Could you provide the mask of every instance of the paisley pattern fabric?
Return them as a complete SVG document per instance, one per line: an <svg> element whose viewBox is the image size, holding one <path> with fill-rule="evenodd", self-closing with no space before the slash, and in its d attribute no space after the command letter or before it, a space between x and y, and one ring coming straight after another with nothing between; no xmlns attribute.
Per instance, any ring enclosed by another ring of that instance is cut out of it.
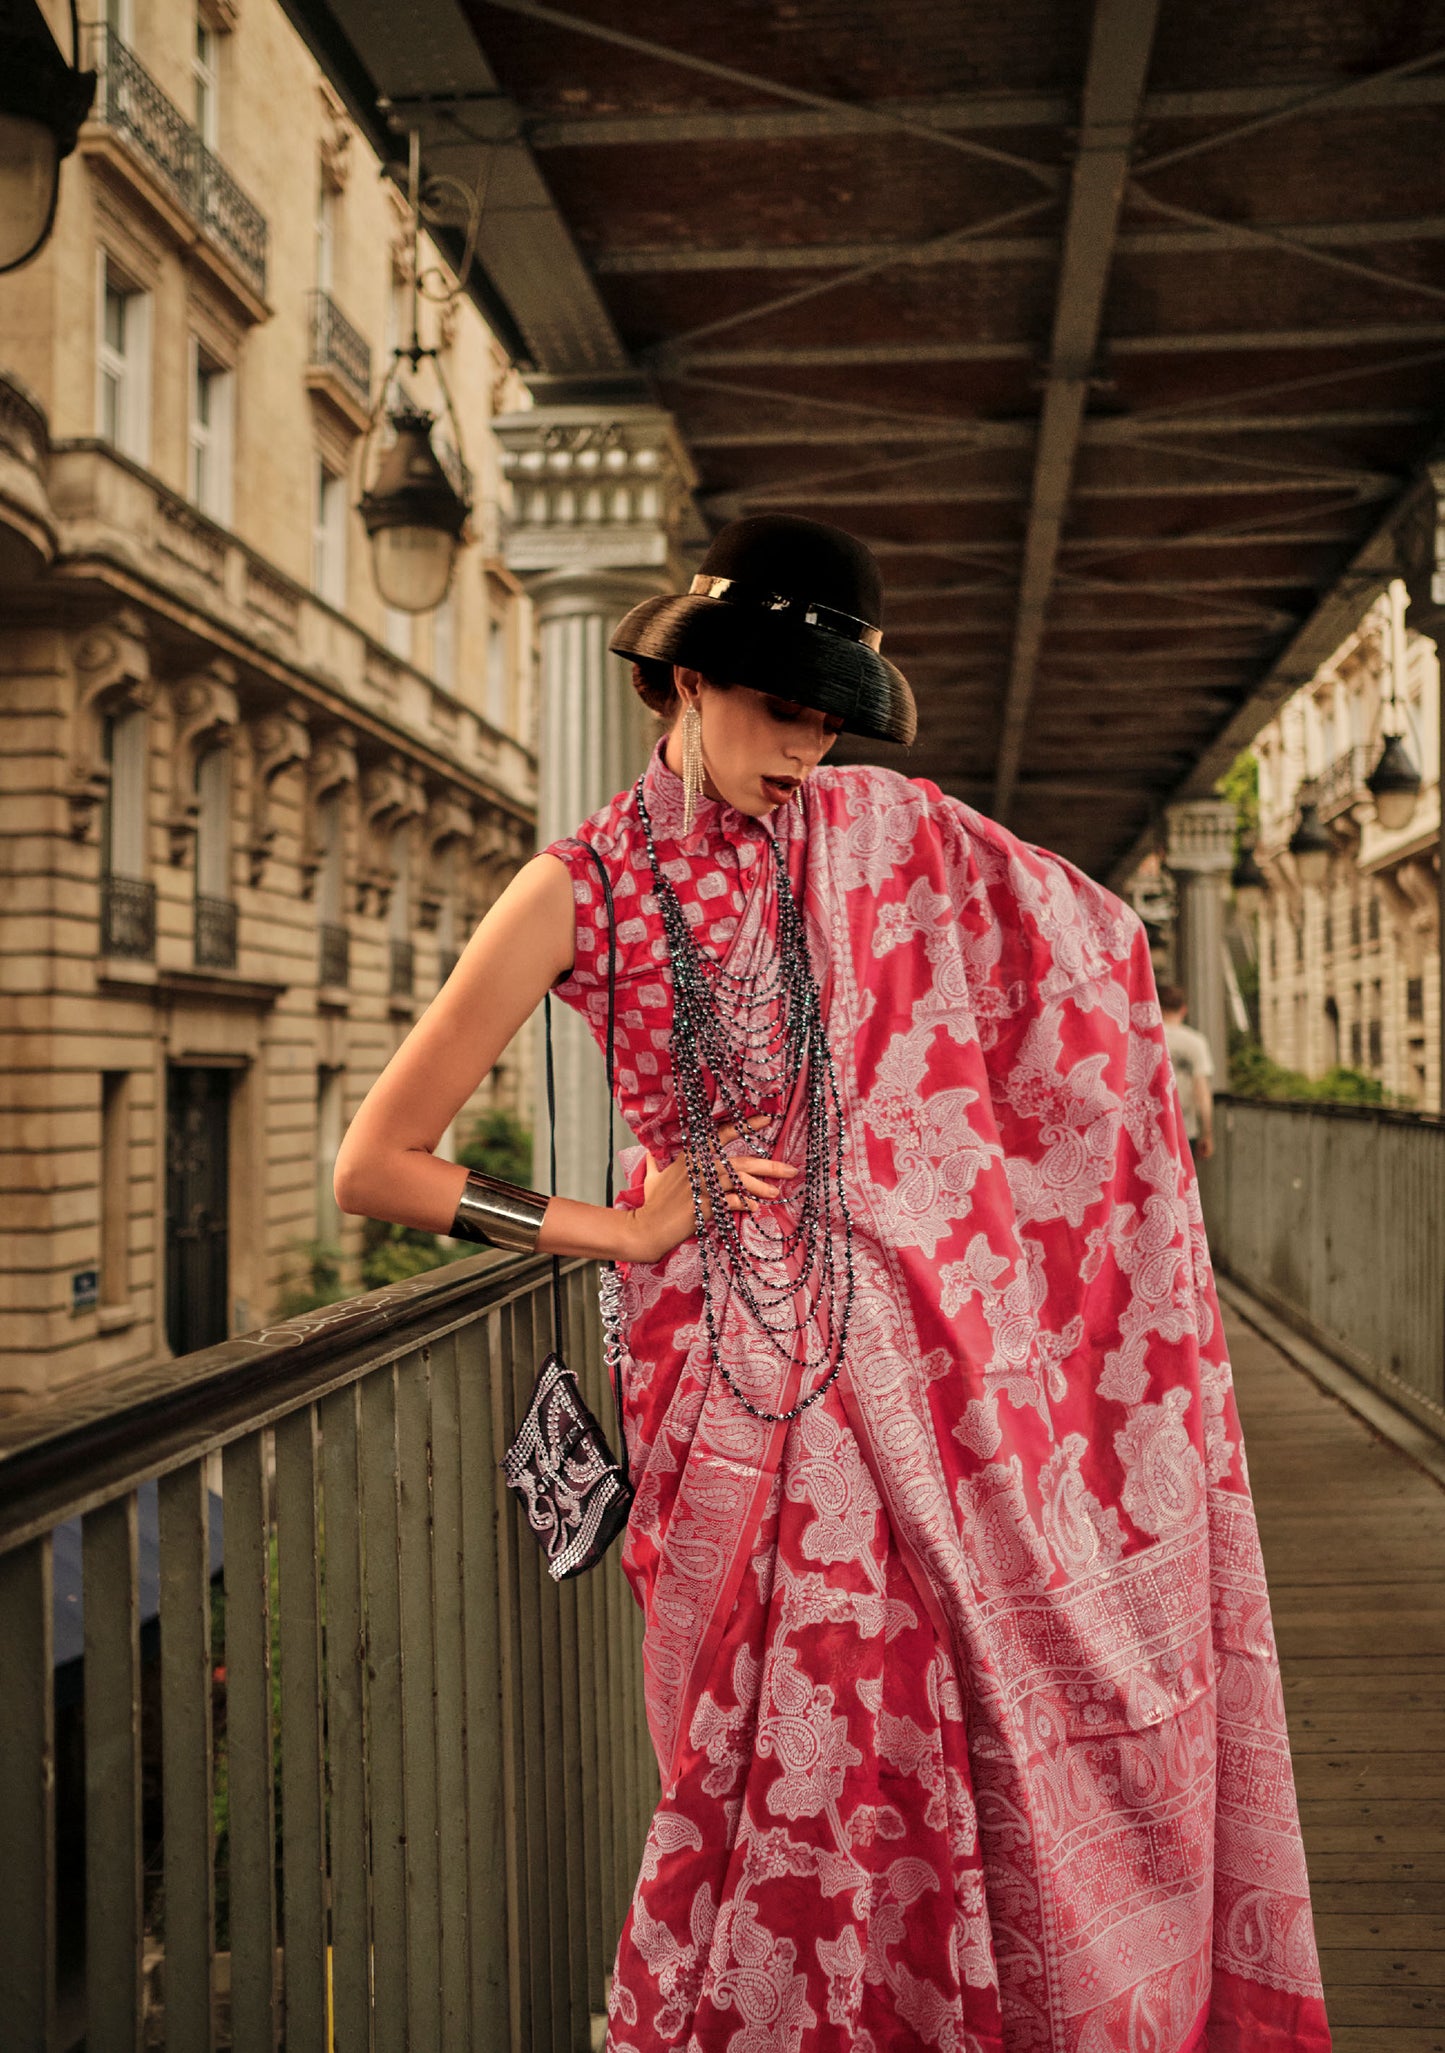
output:
<svg viewBox="0 0 1445 2053"><path fill-rule="evenodd" d="M719 956L769 945L766 834L773 833L803 911L846 1109L858 1289L847 1363L828 1396L788 1426L747 1416L707 1360L695 1242L622 1272L629 1442L637 1491L623 1561L646 1617L644 1689L663 1788L616 1961L608 2042L614 2053L1181 2053L1328 2048L1277 1665L1226 1353L1144 934L1131 911L1058 858L1026 845L924 782L872 767L823 768L766 824L706 800L684 837L680 786L658 749L644 785L666 872L705 945ZM670 977L634 798L625 793L583 826L614 883L619 945L618 1098L634 1134L662 1162L681 1146L668 1069ZM558 992L603 1034L606 925L591 859L562 840L577 908L575 963ZM797 1396L730 1305L721 1340L732 1375L762 1409L786 1411ZM640 1201L641 1149L622 1203Z"/></svg>

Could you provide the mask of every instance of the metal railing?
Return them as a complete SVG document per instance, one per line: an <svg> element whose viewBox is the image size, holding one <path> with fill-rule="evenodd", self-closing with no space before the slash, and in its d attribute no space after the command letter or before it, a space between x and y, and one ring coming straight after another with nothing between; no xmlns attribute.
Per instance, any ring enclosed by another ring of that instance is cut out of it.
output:
<svg viewBox="0 0 1445 2053"><path fill-rule="evenodd" d="M91 30L91 60L100 75L93 117L127 137L174 197L236 263L260 298L265 295L268 233L264 215L111 27L98 23Z"/></svg>
<svg viewBox="0 0 1445 2053"><path fill-rule="evenodd" d="M556 1587L500 1483L497 1462L528 1404L536 1363L550 1339L545 1262L487 1253L181 1360L127 1372L98 1391L0 1425L0 1840L5 1849L7 1914L0 1921L0 2045L19 2053L53 2046L56 2006L90 2047L146 2044L206 2048L228 1984L230 2044L291 2047L445 2047L448 2053L574 2053L587 2045L658 1790L641 1698L640 1621L614 1550L593 1573ZM564 1345L593 1405L605 1416L595 1268L575 1264L564 1274ZM81 1650L56 1677L57 1629Z"/></svg>
<svg viewBox="0 0 1445 2053"><path fill-rule="evenodd" d="M1352 804L1365 794L1365 780L1370 770L1370 752L1366 745L1357 743L1336 755L1316 782L1317 801L1322 817L1330 817Z"/></svg>
<svg viewBox="0 0 1445 2053"><path fill-rule="evenodd" d="M322 923L318 932L318 981L324 986L345 987L349 979L349 930L343 926Z"/></svg>
<svg viewBox="0 0 1445 2053"><path fill-rule="evenodd" d="M194 958L197 966L234 968L237 960L237 905L233 902L196 894L194 914Z"/></svg>
<svg viewBox="0 0 1445 2053"><path fill-rule="evenodd" d="M1215 1155L1200 1165L1200 1184L1212 1255L1223 1272L1431 1430L1445 1439L1445 1120L1436 1115L1346 1105L1282 1103L1220 1097L1215 1122Z"/></svg>
<svg viewBox="0 0 1445 2053"><path fill-rule="evenodd" d="M156 886L152 881L105 874L101 879L100 954L147 960L154 959L156 934Z"/></svg>
<svg viewBox="0 0 1445 2053"><path fill-rule="evenodd" d="M308 294L309 314L309 364L317 368L334 370L363 409L370 406L371 376L371 349L365 339L341 311L328 292L317 287Z"/></svg>
<svg viewBox="0 0 1445 2053"><path fill-rule="evenodd" d="M393 996L410 996L414 988L414 946L410 941L393 938L390 943L389 970L389 993Z"/></svg>

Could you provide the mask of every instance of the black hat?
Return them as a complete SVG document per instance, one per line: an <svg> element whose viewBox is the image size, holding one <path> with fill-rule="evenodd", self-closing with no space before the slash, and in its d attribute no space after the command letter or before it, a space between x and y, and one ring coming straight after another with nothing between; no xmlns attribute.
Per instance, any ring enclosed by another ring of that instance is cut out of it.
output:
<svg viewBox="0 0 1445 2053"><path fill-rule="evenodd" d="M847 731L876 739L912 743L917 725L915 701L903 673L881 655L882 589L878 564L865 545L838 528L787 515L759 515L735 520L717 534L688 593L650 597L627 613L610 642L612 651L626 658L682 665L721 683L738 683L841 717Z"/></svg>

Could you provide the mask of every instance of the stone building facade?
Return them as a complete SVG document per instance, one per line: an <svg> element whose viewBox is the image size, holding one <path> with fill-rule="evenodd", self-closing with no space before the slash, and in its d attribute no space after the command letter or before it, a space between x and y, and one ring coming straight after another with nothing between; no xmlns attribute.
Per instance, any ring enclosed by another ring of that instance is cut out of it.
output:
<svg viewBox="0 0 1445 2053"><path fill-rule="evenodd" d="M92 55L101 72L95 107L65 172L54 236L35 262L0 281L0 1107L0 1405L26 1402L81 1378L186 1350L265 1321L304 1267L308 1242L334 1242L355 1265L361 1225L336 1216L329 1172L345 1123L484 911L533 846L537 779L532 606L499 555L502 456L489 422L526 399L495 338L422 241L423 340L437 342L464 431L476 531L442 607L428 617L388 616L377 598L355 503L366 424L396 344L410 337L407 211L274 0L109 0ZM510 1051L484 1095L530 1108L530 1038Z"/></svg>
<svg viewBox="0 0 1445 2053"><path fill-rule="evenodd" d="M1313 1077L1339 1064L1371 1074L1398 1101L1426 1111L1441 1108L1439 891L1440 831L1440 667L1434 640L1408 625L1406 585L1396 579L1308 684L1290 698L1253 744L1259 767L1260 833L1256 853L1270 885L1258 926L1261 1030L1266 1054ZM1398 705L1405 741L1424 781L1409 825L1392 833L1381 824L1365 783L1379 755L1392 697ZM1313 797L1335 847L1327 881L1321 888L1303 884L1287 848L1304 798Z"/></svg>

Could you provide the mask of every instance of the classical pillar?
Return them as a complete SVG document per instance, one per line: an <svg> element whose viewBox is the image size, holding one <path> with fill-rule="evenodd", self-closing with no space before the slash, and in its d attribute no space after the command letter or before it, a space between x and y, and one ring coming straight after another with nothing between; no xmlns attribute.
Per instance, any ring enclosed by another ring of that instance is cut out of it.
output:
<svg viewBox="0 0 1445 2053"><path fill-rule="evenodd" d="M1419 765L1427 786L1434 771L1437 830L1435 853L1437 888L1437 1063L1440 1080L1439 1109L1445 1109L1445 460L1427 464L1426 479L1413 515L1397 539L1408 596L1408 627L1434 640L1440 662L1439 703L1436 710L1437 760Z"/></svg>
<svg viewBox="0 0 1445 2053"><path fill-rule="evenodd" d="M1227 1067L1227 1023L1224 964L1225 934L1225 887L1234 862L1235 810L1231 802L1213 799L1183 802L1167 809L1168 836L1166 861L1178 884L1179 944L1176 955L1180 980L1188 995L1190 1021L1208 1040L1220 1080Z"/></svg>
<svg viewBox="0 0 1445 2053"><path fill-rule="evenodd" d="M534 604L540 642L537 846L569 833L637 777L659 729L632 689L628 668L606 648L615 624L638 601L687 585L677 546L690 514L691 466L669 414L648 405L542 405L495 420L513 494L505 557ZM582 1022L565 1005L553 1007L558 1105L558 1188L565 1194L599 1202L603 1194L606 1151L606 1087L597 1048ZM535 1174L546 1185L545 1075L538 1059Z"/></svg>

